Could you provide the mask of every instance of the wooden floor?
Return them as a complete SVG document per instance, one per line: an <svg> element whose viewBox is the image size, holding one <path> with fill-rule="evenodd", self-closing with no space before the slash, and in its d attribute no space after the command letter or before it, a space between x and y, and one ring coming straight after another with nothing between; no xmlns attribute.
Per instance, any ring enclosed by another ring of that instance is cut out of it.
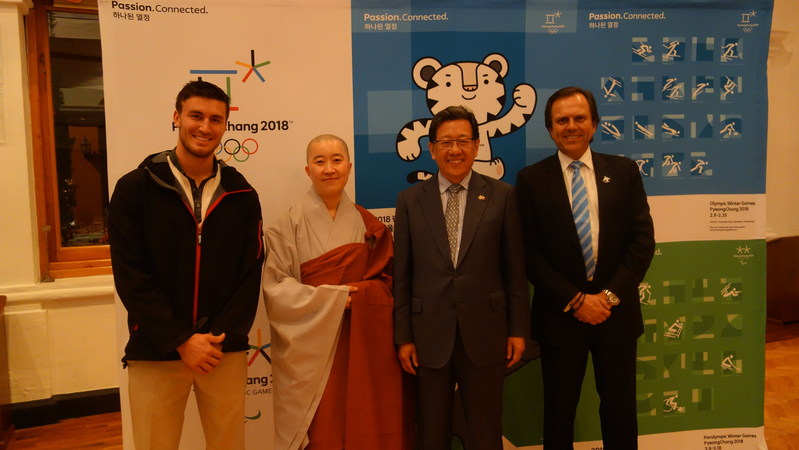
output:
<svg viewBox="0 0 799 450"><path fill-rule="evenodd" d="M766 442L769 448L775 450L799 450L799 324L783 325L769 323L767 327L765 395L764 416Z"/></svg>
<svg viewBox="0 0 799 450"><path fill-rule="evenodd" d="M783 325L769 323L767 328L765 406L764 412L766 441L771 450L799 450L799 324ZM57 424L17 430L8 450L34 449L41 450L104 449L122 449L121 422L120 413L110 413L94 416L65 420Z"/></svg>
<svg viewBox="0 0 799 450"><path fill-rule="evenodd" d="M46 450L101 449L122 449L122 435L121 416L119 412L111 413L72 419L63 420L60 423L16 430L12 441L7 450L29 449Z"/></svg>

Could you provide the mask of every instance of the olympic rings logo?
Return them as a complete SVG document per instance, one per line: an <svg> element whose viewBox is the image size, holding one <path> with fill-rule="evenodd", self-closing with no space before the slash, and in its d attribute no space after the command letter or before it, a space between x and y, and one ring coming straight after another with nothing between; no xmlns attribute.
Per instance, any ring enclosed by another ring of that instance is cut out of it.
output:
<svg viewBox="0 0 799 450"><path fill-rule="evenodd" d="M257 141L251 138L248 138L241 142L233 138L231 138L224 141L224 143L220 143L219 147L216 152L216 155L223 155L218 158L226 162L232 158L239 162L244 162L248 160L250 156L256 153L259 149L259 145Z"/></svg>

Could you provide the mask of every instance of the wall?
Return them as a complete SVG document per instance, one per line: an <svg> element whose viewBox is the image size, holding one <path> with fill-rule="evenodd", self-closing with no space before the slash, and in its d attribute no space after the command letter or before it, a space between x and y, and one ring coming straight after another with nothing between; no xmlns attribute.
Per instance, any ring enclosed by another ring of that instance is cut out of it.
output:
<svg viewBox="0 0 799 450"><path fill-rule="evenodd" d="M1 224L0 247L3 251L0 257L0 286L33 282L36 268L35 225L35 209L33 187L30 120L24 35L21 12L26 12L32 0L0 0L0 72L0 151L4 167L13 170L4 170L0 182L0 192L4 193L0 198L0 216L4 219Z"/></svg>
<svg viewBox="0 0 799 450"><path fill-rule="evenodd" d="M54 395L95 390L118 386L118 362L115 338L115 318L112 280L110 276L57 280L53 283L38 283L35 234L35 212L31 155L30 126L23 30L21 17L31 5L30 0L0 0L0 121L0 150L6 170L0 180L0 219L0 293L8 295L7 326L13 403L50 398ZM794 24L799 22L799 4L794 0L776 0L772 30L772 49L769 60L769 119L767 181L767 228L770 237L799 235L799 210L794 192L799 191L799 152L790 131L796 126L792 121L799 99L799 92L794 83L799 77L799 62L794 55L799 48L799 42Z"/></svg>
<svg viewBox="0 0 799 450"><path fill-rule="evenodd" d="M54 395L73 393L117 387L120 361L117 354L114 297L111 275L104 276L57 280L56 282L30 286L6 287L1 290L9 298L6 310L6 325L9 349L8 353L12 403L16 403L50 398Z"/></svg>
<svg viewBox="0 0 799 450"><path fill-rule="evenodd" d="M799 78L799 35L796 24L799 19L799 3L795 0L775 0L768 66L769 98L768 154L767 169L767 238L799 235L799 204L796 200L796 193L799 189L799 150L797 150L797 137L793 132L797 125L794 120L799 102L799 89L796 83Z"/></svg>
<svg viewBox="0 0 799 450"><path fill-rule="evenodd" d="M116 349L113 286L111 276L58 280L53 283L39 283L36 234L36 214L32 157L30 112L23 16L32 6L31 0L0 0L0 154L5 168L0 179L0 263L0 293L7 295L6 323L11 390L11 401L15 403L44 399L57 395L117 387L119 362Z"/></svg>

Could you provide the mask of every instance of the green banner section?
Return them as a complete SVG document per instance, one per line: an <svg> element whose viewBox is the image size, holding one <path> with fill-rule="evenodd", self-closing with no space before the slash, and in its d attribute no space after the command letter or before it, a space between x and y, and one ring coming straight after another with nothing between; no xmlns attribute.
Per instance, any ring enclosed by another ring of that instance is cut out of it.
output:
<svg viewBox="0 0 799 450"><path fill-rule="evenodd" d="M644 319L645 331L638 343L638 394L639 434L650 434L686 430L763 426L764 395L765 283L766 240L682 242L658 244L655 257L645 279L638 288ZM540 361L536 358L506 378L504 424L506 437L516 446L541 445L543 413ZM598 413L599 400L595 392L592 367L589 361L575 428L575 440L580 441L601 440Z"/></svg>

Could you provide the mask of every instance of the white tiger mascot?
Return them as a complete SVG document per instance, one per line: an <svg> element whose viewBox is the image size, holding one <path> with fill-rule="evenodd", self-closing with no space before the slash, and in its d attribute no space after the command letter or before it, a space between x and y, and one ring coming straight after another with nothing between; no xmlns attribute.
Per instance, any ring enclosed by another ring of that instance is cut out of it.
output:
<svg viewBox="0 0 799 450"><path fill-rule="evenodd" d="M501 158L493 156L489 139L511 133L525 125L533 114L536 104L536 91L530 84L520 84L513 89L513 106L503 117L497 117L504 107L506 96L504 78L508 71L508 62L503 55L495 53L487 55L482 62L467 61L454 63L444 66L434 57L425 57L416 62L413 68L413 79L416 85L426 91L428 109L434 114L452 105L461 105L471 109L479 125L480 147L473 168L476 172L498 179L503 179L505 168ZM421 153L420 139L428 135L431 117L408 122L397 135L396 150L401 160L412 161L417 159ZM433 174L425 171L413 171L407 177L409 184L427 179Z"/></svg>

